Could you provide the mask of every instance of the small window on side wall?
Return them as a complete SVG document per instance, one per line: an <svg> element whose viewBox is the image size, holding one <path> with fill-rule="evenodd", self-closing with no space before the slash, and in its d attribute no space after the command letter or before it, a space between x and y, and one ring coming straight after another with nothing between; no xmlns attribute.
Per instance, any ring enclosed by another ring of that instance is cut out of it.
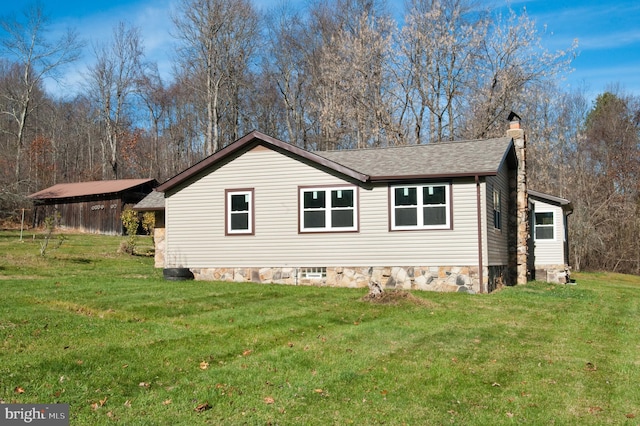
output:
<svg viewBox="0 0 640 426"><path fill-rule="evenodd" d="M553 240L555 235L554 228L554 212L535 212L535 240Z"/></svg>
<svg viewBox="0 0 640 426"><path fill-rule="evenodd" d="M254 233L254 211L253 207L254 199L254 193L253 189L241 189L237 190L226 190L226 234L231 235L249 235Z"/></svg>
<svg viewBox="0 0 640 426"><path fill-rule="evenodd" d="M502 229L501 223L501 194L500 190L495 190L494 188L493 193L493 212L494 224L494 228L500 230Z"/></svg>

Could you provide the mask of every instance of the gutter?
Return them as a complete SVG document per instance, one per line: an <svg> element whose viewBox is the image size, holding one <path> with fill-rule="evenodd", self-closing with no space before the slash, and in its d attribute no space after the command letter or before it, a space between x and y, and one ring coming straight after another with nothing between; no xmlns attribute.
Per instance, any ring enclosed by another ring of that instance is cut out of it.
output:
<svg viewBox="0 0 640 426"><path fill-rule="evenodd" d="M491 171L481 171L457 173L434 174L428 175L423 174L417 175L394 175L388 176L382 175L376 176L372 175L369 177L371 182L385 182L390 183L412 181L429 181L445 179L484 176L497 176L498 172L496 169Z"/></svg>

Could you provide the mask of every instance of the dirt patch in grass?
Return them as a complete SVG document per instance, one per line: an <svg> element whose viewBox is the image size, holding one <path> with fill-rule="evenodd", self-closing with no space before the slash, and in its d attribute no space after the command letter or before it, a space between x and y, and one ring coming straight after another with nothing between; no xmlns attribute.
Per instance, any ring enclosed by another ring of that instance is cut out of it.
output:
<svg viewBox="0 0 640 426"><path fill-rule="evenodd" d="M78 315L90 317L97 317L102 319L106 317L113 316L116 314L116 311L110 308L106 310L101 310L89 308L89 307L69 302L51 300L53 301L45 301L39 302L45 305L52 309L59 310L65 310L74 313Z"/></svg>
<svg viewBox="0 0 640 426"><path fill-rule="evenodd" d="M1 277L0 275L0 280L4 281L5 280L35 280L42 279L40 278L42 277L30 275L32 276L24 275L2 275Z"/></svg>
<svg viewBox="0 0 640 426"><path fill-rule="evenodd" d="M401 290L394 290L390 291L385 291L376 295L368 294L362 297L362 301L375 304L392 305L406 304L431 308L436 306L437 304L429 300L418 297L407 291Z"/></svg>

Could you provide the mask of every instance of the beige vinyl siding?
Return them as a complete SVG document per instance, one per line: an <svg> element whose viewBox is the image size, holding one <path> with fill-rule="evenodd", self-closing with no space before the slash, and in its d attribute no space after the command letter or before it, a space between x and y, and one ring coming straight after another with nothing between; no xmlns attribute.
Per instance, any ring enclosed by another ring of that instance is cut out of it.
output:
<svg viewBox="0 0 640 426"><path fill-rule="evenodd" d="M537 199L531 199L535 213L546 212L553 212L554 224L554 240L534 240L535 265L557 265L564 264L564 220L562 208L559 206L549 204ZM535 236L535 229L531 229L532 238ZM532 220L532 226L536 226L534 220Z"/></svg>
<svg viewBox="0 0 640 426"><path fill-rule="evenodd" d="M452 185L453 215L453 230L403 231L389 232L389 198L387 185L357 189L359 200L359 232L298 233L298 194L300 186L343 185L349 182L272 150L259 147L246 153L171 195L166 199L166 263L167 267L209 268L214 267L338 266L386 266L401 265L438 266L477 265L477 226L475 184L471 179L454 181ZM225 236L225 189L250 189L254 189L255 235Z"/></svg>
<svg viewBox="0 0 640 426"><path fill-rule="evenodd" d="M509 198L508 179L508 172L507 168L503 166L496 176L487 177L486 193L484 198L486 209L486 225L488 265L504 265L508 264L508 227L509 217L508 202ZM496 229L494 224L493 205L493 189L499 190L501 194L501 229Z"/></svg>

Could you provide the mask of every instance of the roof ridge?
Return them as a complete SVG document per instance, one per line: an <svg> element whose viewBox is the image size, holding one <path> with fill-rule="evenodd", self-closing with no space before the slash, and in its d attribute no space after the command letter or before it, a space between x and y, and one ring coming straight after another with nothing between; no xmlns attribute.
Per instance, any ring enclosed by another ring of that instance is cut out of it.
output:
<svg viewBox="0 0 640 426"><path fill-rule="evenodd" d="M389 150L394 149L400 149L421 147L436 146L470 143L494 141L508 139L512 139L507 136L500 137L483 139L476 139L462 140L448 141L432 142L424 144L418 144L396 145L381 147L350 148L342 149L320 150L310 151L316 153L350 152L361 151Z"/></svg>
<svg viewBox="0 0 640 426"><path fill-rule="evenodd" d="M50 188L61 185L85 185L95 183L108 183L119 182L142 181L150 181L155 178L127 178L125 179L119 179L97 180L86 181L74 182L59 182L52 185L47 188Z"/></svg>

